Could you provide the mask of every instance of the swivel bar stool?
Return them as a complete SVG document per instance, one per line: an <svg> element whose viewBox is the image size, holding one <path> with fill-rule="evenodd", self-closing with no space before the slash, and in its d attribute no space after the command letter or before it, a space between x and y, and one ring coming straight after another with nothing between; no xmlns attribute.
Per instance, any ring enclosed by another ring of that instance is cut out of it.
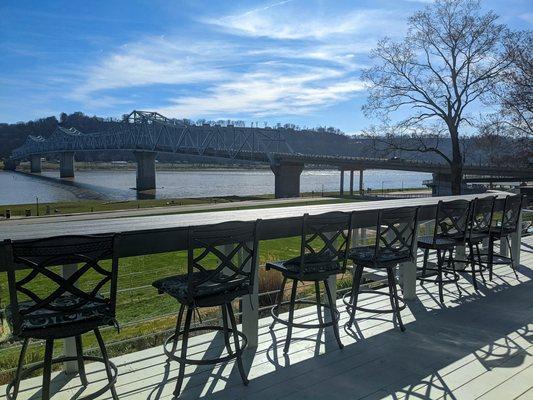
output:
<svg viewBox="0 0 533 400"><path fill-rule="evenodd" d="M470 214L471 205L469 201L463 200L455 200L448 202L439 201L436 210L434 229L431 235L426 235L418 238L418 248L424 249L424 255L422 273L417 279L423 282L433 282L438 285L440 303L444 303L443 286L449 283L457 283L459 276L455 267L454 252L457 246L465 244L466 236ZM435 268L428 266L428 258L430 250L435 250L437 257L437 264ZM436 278L428 277L426 271L431 271L436 272ZM451 278L443 277L452 274Z"/></svg>
<svg viewBox="0 0 533 400"><path fill-rule="evenodd" d="M314 329L323 328L332 326L338 345L342 350L343 346L340 340L338 324L340 316L331 292L337 288L330 288L328 281L329 277L345 271L351 234L351 213L331 212L314 216L305 214L302 219L302 225L300 255L289 260L267 263L266 270L273 269L279 271L283 276L283 281L276 305L272 307L271 312L274 321L270 327L272 330L277 321L287 327L287 336L283 352L288 353L292 335L292 327ZM319 319L317 324L294 323L294 311L297 304L316 305ZM314 283L316 302L302 299L296 299L298 282L310 282ZM290 301L283 301L283 296L287 280L292 280L292 285ZM328 304L321 305L320 294L320 282L324 283ZM288 320L279 318L280 309L284 304L289 306ZM323 321L321 313L321 307L329 309L332 321Z"/></svg>
<svg viewBox="0 0 533 400"><path fill-rule="evenodd" d="M118 400L115 385L118 371L116 366L109 360L99 327L109 325L118 327L115 315L117 289L118 259L117 255L118 235L112 236L63 236L37 240L14 241L4 241L7 252L4 263L7 267L10 303L6 310L6 316L14 337L23 340L19 361L14 380L7 385L6 395L9 400L17 398L21 381L39 369L43 369L43 378L41 399L46 400L50 399L50 385L52 365L69 361L77 361L80 379L84 387L88 385L84 364L85 360L104 363L108 381L105 386L87 396L78 398L87 400L96 398L109 390L114 400ZM28 368L23 368L24 358L31 339L45 341L44 362ZM54 340L75 337L77 356L53 358ZM83 355L81 334L93 331L101 351L102 357L87 356ZM58 265L78 264L82 266L67 279L57 272ZM90 274L94 285L87 289L80 283ZM111 259L111 265L108 269L99 262L104 259ZM107 296L99 294L104 289ZM23 277L19 279L21 272Z"/></svg>
<svg viewBox="0 0 533 400"><path fill-rule="evenodd" d="M346 326L351 327L355 319L356 310L378 313L393 313L401 330L405 330L401 317L400 311L405 308L405 304L399 296L397 291L394 270L397 265L405 262L414 261L416 255L414 249L418 219L418 208L411 207L397 209L383 210L378 213L374 244L369 246L353 247L349 253L349 258L353 261L354 269L354 274L351 291L345 294L343 301L351 317ZM387 273L389 293L374 290L361 290L360 286L364 268L385 269ZM357 306L358 296L362 293L367 293L389 295L391 309L370 309Z"/></svg>
<svg viewBox="0 0 533 400"><path fill-rule="evenodd" d="M237 330L237 324L231 303L237 298L252 294L257 258L258 239L257 232L260 220L252 222L227 222L203 228L191 228L188 232L188 261L186 274L168 277L152 282L160 294L165 293L175 298L180 305L175 332L164 343L164 351L169 360L179 361L179 372L174 395L179 396L183 383L186 364L195 365L209 365L236 359L239 371L244 384L249 384L242 362L242 354L247 345L247 337ZM223 331L227 355L212 359L195 359L187 358L187 347L191 331ZM223 326L207 326L191 327L193 312L200 307L221 307ZM181 352L177 356L176 348L181 337ZM234 336L233 350L230 343L230 335ZM182 319L185 312L185 321L182 329ZM225 247L228 251L222 251L221 246Z"/></svg>
<svg viewBox="0 0 533 400"><path fill-rule="evenodd" d="M466 240L466 244L469 249L469 254L468 261L471 266L472 279L475 290L478 290L476 275L477 272L485 283L483 271L488 268L490 276L492 276L492 266L483 264L483 254L480 247L485 240L489 240L491 236L495 201L495 195L490 197L478 198L474 199L470 210L472 210L467 231Z"/></svg>
<svg viewBox="0 0 533 400"><path fill-rule="evenodd" d="M516 233L521 228L520 223L520 213L525 201L525 196L509 195L505 199L502 213L496 213L499 217L495 218L490 234L488 256L489 274L489 279L492 279L492 268L494 264L501 265L510 265L515 271L515 264L509 239L509 236ZM507 246L509 254L508 256L494 254L494 243L499 240L501 246Z"/></svg>

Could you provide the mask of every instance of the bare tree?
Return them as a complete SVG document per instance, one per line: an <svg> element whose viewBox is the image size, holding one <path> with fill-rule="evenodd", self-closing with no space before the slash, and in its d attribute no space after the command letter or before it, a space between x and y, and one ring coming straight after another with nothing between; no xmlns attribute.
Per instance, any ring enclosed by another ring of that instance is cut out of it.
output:
<svg viewBox="0 0 533 400"><path fill-rule="evenodd" d="M469 109L484 95L493 89L496 82L510 64L508 53L503 50L503 41L507 33L506 28L497 22L497 16L492 12L482 14L477 0L438 0L408 19L408 32L405 38L399 42L386 38L380 41L372 53L375 64L364 72L364 76L371 84L367 103L363 108L366 115L379 117L388 123L394 118L396 127L412 128L415 136L420 127L433 128L437 134L444 132L451 140L451 154L447 155L436 147L423 144L402 150L432 151L440 155L450 166L452 194L461 194L463 161L459 136L462 126L473 122L468 114Z"/></svg>
<svg viewBox="0 0 533 400"><path fill-rule="evenodd" d="M504 74L497 87L496 94L501 106L498 121L507 124L511 127L511 134L518 136L522 135L529 136L533 135L533 31L525 31L515 32L510 35L506 43L506 47L509 57L512 61L510 67Z"/></svg>

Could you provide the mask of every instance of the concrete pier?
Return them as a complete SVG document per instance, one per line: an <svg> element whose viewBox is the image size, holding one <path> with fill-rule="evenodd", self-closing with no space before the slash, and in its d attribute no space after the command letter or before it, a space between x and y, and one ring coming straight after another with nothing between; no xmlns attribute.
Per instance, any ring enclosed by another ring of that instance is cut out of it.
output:
<svg viewBox="0 0 533 400"><path fill-rule="evenodd" d="M452 195L451 184L451 177L449 174L433 173L433 181L430 186L432 190L432 196L447 196ZM478 190L474 189L469 189L467 185L463 179L461 190L461 194L479 193L483 191Z"/></svg>
<svg viewBox="0 0 533 400"><path fill-rule="evenodd" d="M156 190L156 185L155 162L156 152L142 151L134 151L134 155L136 159L137 164L136 185L136 191Z"/></svg>
<svg viewBox="0 0 533 400"><path fill-rule="evenodd" d="M364 178L363 169L359 170L359 194L362 195L363 195L364 187Z"/></svg>
<svg viewBox="0 0 533 400"><path fill-rule="evenodd" d="M340 171L340 184L339 195L342 196L344 195L344 178L345 172L342 168Z"/></svg>
<svg viewBox="0 0 533 400"><path fill-rule="evenodd" d="M275 176L275 198L281 198L300 197L300 179L301 173L304 167L304 164L298 163L282 163L278 164L271 164L271 169Z"/></svg>
<svg viewBox="0 0 533 400"><path fill-rule="evenodd" d="M350 196L353 196L354 194L354 170L350 170Z"/></svg>
<svg viewBox="0 0 533 400"><path fill-rule="evenodd" d="M74 176L74 152L63 152L65 153L60 153L60 178L73 178Z"/></svg>
<svg viewBox="0 0 533 400"><path fill-rule="evenodd" d="M42 171L41 155L31 155L30 158L30 169L31 173L41 173Z"/></svg>

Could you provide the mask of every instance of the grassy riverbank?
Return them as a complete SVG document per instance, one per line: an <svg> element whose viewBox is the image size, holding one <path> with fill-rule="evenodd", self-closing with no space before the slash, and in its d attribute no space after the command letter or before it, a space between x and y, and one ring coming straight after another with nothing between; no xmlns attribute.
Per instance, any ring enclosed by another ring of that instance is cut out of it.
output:
<svg viewBox="0 0 533 400"><path fill-rule="evenodd" d="M97 212L102 212L122 210L147 209L157 207L175 207L178 213L178 206L191 205L233 203L242 201L257 200L265 200L274 199L274 194L267 195L247 196L226 196L195 198L151 199L120 201L86 200L78 201L43 203L36 203L22 204L0 205L0 218L4 217L6 210L10 210L11 216L25 216L28 209L32 216L42 215L46 215L48 210L52 215ZM324 201L324 203L330 203L332 198L337 199L334 201L352 201L355 199L347 194L340 198L338 192L325 192L323 193L311 192L309 193L302 193L300 197L307 198L320 196L330 198ZM406 188L401 191L408 193L422 190L419 188ZM384 193L398 192L401 189L385 189ZM374 194L379 195L382 191L373 191Z"/></svg>

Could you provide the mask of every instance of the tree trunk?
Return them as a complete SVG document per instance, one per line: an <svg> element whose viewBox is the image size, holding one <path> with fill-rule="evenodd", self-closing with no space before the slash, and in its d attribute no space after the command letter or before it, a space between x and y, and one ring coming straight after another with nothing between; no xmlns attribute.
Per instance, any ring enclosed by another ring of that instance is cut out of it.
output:
<svg viewBox="0 0 533 400"><path fill-rule="evenodd" d="M450 133L452 144L452 152L451 175L451 187L452 195L462 195L462 178L463 162L461 154L459 139L457 129L454 127L450 127Z"/></svg>

